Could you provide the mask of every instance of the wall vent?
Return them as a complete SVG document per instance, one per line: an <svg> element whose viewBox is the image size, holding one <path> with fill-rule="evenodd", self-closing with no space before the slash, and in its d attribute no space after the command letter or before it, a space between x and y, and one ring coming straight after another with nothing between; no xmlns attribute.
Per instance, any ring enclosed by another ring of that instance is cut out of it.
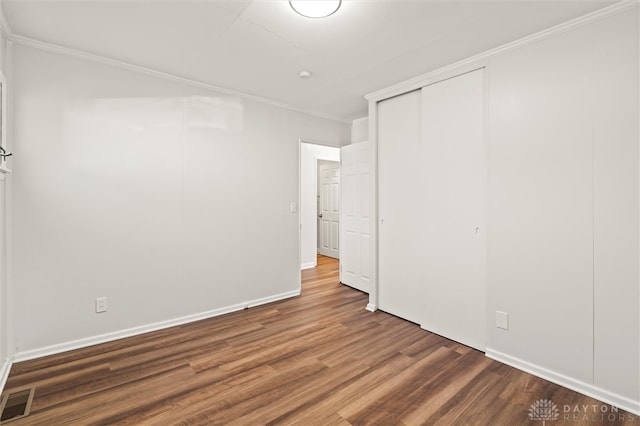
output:
<svg viewBox="0 0 640 426"><path fill-rule="evenodd" d="M3 423L25 417L29 414L29 412L33 398L35 387L31 387L29 388L15 391L5 395L2 399L0 407L0 423Z"/></svg>

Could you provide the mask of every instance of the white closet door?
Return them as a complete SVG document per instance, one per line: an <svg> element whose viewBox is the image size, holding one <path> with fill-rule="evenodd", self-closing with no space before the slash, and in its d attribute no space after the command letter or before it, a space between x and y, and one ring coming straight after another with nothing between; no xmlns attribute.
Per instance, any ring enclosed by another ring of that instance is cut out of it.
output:
<svg viewBox="0 0 640 426"><path fill-rule="evenodd" d="M420 314L420 323L423 328L464 344L481 350L485 350L486 233L487 157L484 134L485 123L484 78L483 69L456 77L422 88L422 134L424 183L419 192L425 201L425 211L421 222L424 229L421 264L425 272L424 286L421 290L422 307Z"/></svg>
<svg viewBox="0 0 640 426"><path fill-rule="evenodd" d="M419 322L421 285L424 276L423 257L422 218L423 206L422 152L420 135L421 127L421 91L416 91L383 101L378 104L378 208L379 216L378 239L378 307L382 310L414 322Z"/></svg>

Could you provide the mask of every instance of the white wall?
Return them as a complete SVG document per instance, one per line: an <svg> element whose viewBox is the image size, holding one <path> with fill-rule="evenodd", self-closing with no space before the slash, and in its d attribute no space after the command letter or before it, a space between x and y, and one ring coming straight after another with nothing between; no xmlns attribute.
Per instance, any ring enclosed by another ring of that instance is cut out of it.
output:
<svg viewBox="0 0 640 426"><path fill-rule="evenodd" d="M367 141L369 140L369 121L368 117L364 117L357 119L353 120L351 132L352 132L351 143L355 143Z"/></svg>
<svg viewBox="0 0 640 426"><path fill-rule="evenodd" d="M294 294L299 290L298 215L289 212L289 203L298 201L298 138L347 142L350 129L347 125L106 65L23 46L14 47L15 118L15 322L16 344L23 358L67 348L69 341L80 345L102 335L229 307L238 307L248 301ZM108 313L94 314L94 299L108 297Z"/></svg>
<svg viewBox="0 0 640 426"><path fill-rule="evenodd" d="M317 160L340 161L340 149L335 147L326 146L308 143L300 143L300 167L301 171L300 192L300 214L301 232L300 247L301 269L305 269L315 267L317 262L316 254L318 245L317 238Z"/></svg>
<svg viewBox="0 0 640 426"><path fill-rule="evenodd" d="M490 109L488 279L488 351L500 359L640 412L640 341L639 282L638 85L638 13L636 9L510 51L489 60ZM510 330L502 330L495 327L495 311L509 312Z"/></svg>
<svg viewBox="0 0 640 426"><path fill-rule="evenodd" d="M640 110L639 106L640 56L639 8L634 15L630 14L601 22L594 29L593 78L593 116L594 238L594 384L605 389L612 389L635 400L640 412L640 329L639 222L640 218L639 199Z"/></svg>

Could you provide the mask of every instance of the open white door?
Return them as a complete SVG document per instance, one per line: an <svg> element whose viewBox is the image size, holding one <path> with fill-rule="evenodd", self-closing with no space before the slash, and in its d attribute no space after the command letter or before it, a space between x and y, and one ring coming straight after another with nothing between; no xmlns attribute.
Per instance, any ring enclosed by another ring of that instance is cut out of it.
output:
<svg viewBox="0 0 640 426"><path fill-rule="evenodd" d="M371 142L361 142L341 148L341 181L342 185L341 198L341 250L342 254L340 279L342 283L368 293L370 289L371 271L371 212L372 208L371 191Z"/></svg>
<svg viewBox="0 0 640 426"><path fill-rule="evenodd" d="M322 255L338 259L340 252L339 248L340 210L340 163L332 161L318 160L318 195L319 199L318 244L318 253Z"/></svg>

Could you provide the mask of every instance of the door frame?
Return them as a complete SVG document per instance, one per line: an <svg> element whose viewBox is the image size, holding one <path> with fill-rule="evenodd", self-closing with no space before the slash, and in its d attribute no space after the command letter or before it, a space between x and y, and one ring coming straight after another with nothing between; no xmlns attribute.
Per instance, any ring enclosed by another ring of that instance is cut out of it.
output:
<svg viewBox="0 0 640 426"><path fill-rule="evenodd" d="M342 145L338 142L330 143L332 142L321 141L305 138L299 138L298 143L298 225L298 265L300 276L300 283L302 278L302 270L311 268L316 266L315 259L313 265L309 264L302 265L302 200L302 146L303 143L323 147L333 148L339 150ZM320 158L316 155L314 158L314 180L315 190L317 193L317 161L325 158ZM314 221L315 233L317 236L317 216ZM317 250L317 243L314 249Z"/></svg>

